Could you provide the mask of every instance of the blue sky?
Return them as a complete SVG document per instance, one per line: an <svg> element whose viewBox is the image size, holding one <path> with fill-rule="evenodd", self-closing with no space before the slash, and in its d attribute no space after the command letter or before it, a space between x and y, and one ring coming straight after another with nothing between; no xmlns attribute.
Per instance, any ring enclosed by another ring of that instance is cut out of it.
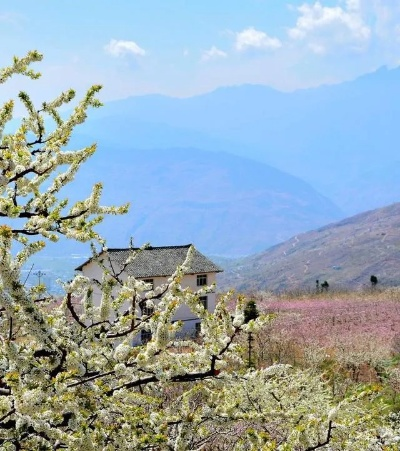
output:
<svg viewBox="0 0 400 451"><path fill-rule="evenodd" d="M14 54L23 55L28 49L36 49L45 54L45 61L39 66L43 74L42 80L27 88L43 101L72 86L82 91L93 83L104 84L102 97L105 101L139 94L158 93L182 97L194 95L232 84L255 83L265 84L281 90L290 90L351 79L384 65L395 68L400 62L400 2L393 0L324 0L318 1L236 0L71 0L67 2L48 0L3 1L0 10L0 64L6 65ZM0 95L4 95L19 87L19 79L1 89Z"/></svg>

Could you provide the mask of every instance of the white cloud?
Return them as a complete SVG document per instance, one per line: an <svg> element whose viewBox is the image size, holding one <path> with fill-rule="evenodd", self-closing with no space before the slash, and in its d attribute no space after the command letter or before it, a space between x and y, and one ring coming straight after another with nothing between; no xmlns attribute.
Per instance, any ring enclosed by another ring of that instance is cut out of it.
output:
<svg viewBox="0 0 400 451"><path fill-rule="evenodd" d="M323 55L325 54L327 50L325 46L321 44L314 43L310 43L309 46L310 50L314 53L318 55Z"/></svg>
<svg viewBox="0 0 400 451"><path fill-rule="evenodd" d="M397 31L400 20L400 4L397 2L390 2L382 0L364 0L362 3L362 9L373 18L374 32L379 39L387 40L388 43L394 43L393 37L396 40Z"/></svg>
<svg viewBox="0 0 400 451"><path fill-rule="evenodd" d="M115 57L125 56L129 54L137 56L143 56L146 54L145 50L133 41L129 41L112 39L104 48L107 53Z"/></svg>
<svg viewBox="0 0 400 451"><path fill-rule="evenodd" d="M358 11L360 8L360 0L346 0L346 7L348 11Z"/></svg>
<svg viewBox="0 0 400 451"><path fill-rule="evenodd" d="M296 22L296 26L288 30L289 37L298 41L303 40L307 41L310 49L318 49L317 53L321 53L322 48L326 49L336 45L344 45L349 46L353 49L360 50L369 40L371 36L371 30L365 23L361 15L359 0L346 0L345 6L328 7L324 6L318 1L313 4L304 4L297 8L300 14Z"/></svg>
<svg viewBox="0 0 400 451"><path fill-rule="evenodd" d="M270 49L274 50L280 48L282 45L281 41L277 38L270 37L266 33L257 30L252 27L250 27L236 34L236 41L235 46L238 51L245 51L250 49L254 49L263 50Z"/></svg>
<svg viewBox="0 0 400 451"><path fill-rule="evenodd" d="M206 61L218 59L225 58L227 57L227 53L221 50L214 46L213 46L208 50L203 52L202 56L201 61Z"/></svg>

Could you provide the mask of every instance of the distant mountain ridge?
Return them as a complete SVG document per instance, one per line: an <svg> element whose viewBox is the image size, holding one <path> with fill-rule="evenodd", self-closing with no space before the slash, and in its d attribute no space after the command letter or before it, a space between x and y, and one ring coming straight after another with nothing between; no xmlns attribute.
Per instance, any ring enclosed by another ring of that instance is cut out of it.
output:
<svg viewBox="0 0 400 451"><path fill-rule="evenodd" d="M152 245L175 245L192 241L202 253L229 256L247 255L264 249L289 237L295 233L325 224L344 216L331 201L320 194L304 181L262 163L223 152L209 152L196 149L138 150L123 148L114 153L101 147L98 152L77 176L75 182L64 193L72 198L77 198L89 190L90 185L99 180L104 180L104 194L101 201L105 204L131 202L130 214L124 216L108 218L99 229L107 239L110 247L123 247L128 245L130 236L134 238L136 246L150 241Z"/></svg>
<svg viewBox="0 0 400 451"><path fill-rule="evenodd" d="M307 289L315 289L317 280L322 282L326 279L332 289L350 288L354 289L370 286L370 276L375 275L382 286L400 285L400 242L399 238L400 218L400 202L389 206L362 213L315 230L300 234L261 253L233 261L224 261L225 272L219 277L219 289L235 288L241 291L251 291L266 290L277 291Z"/></svg>
<svg viewBox="0 0 400 451"><path fill-rule="evenodd" d="M79 128L70 148L80 147L95 141L99 144L98 152L77 177L77 183L65 192L72 198L89 191L89 185L96 181L104 181L104 203L132 202L131 212L127 217L108 220L100 229L111 241L111 245L124 246L132 235L137 245L148 241L156 245L170 245L193 241L204 253L228 256L248 255L265 249L292 236L337 220L345 216L398 201L400 190L400 167L396 144L400 137L400 128L397 123L400 116L400 69L383 69L347 83L283 93L264 86L250 85L222 88L210 93L186 99L179 99L155 95L136 97L109 103L89 116L88 122ZM69 247L67 252L82 252L77 249Z"/></svg>
<svg viewBox="0 0 400 451"><path fill-rule="evenodd" d="M400 166L396 144L400 137L400 69L381 69L352 81L339 84L285 93L264 86L248 85L220 88L210 93L184 99L153 95L133 97L108 103L91 117L81 132L95 138L101 145L112 149L124 147L141 149L191 147L212 151L225 151L266 163L305 180L347 212L351 214L386 205L399 200L398 196L400 181L396 176Z"/></svg>

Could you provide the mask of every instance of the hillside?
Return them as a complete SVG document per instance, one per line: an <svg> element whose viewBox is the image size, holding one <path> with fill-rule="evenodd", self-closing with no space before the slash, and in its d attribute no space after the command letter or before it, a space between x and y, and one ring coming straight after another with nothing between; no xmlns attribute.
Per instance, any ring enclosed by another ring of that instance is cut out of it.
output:
<svg viewBox="0 0 400 451"><path fill-rule="evenodd" d="M330 201L300 179L261 163L223 152L207 152L191 148L185 149L150 150L140 151L121 148L114 151L100 147L99 151L76 178L76 183L64 192L73 199L81 196L94 181L104 180L103 204L131 202L130 212L126 216L109 218L100 229L107 239L110 247L125 247L132 236L138 246L150 241L152 245L174 245L192 242L204 253L236 257L258 252L297 233L326 224L343 216L340 210ZM67 249L66 253L76 252Z"/></svg>
<svg viewBox="0 0 400 451"><path fill-rule="evenodd" d="M400 216L400 202L390 206L366 212L309 232L296 235L289 240L273 247L262 253L238 260L224 262L225 272L219 277L219 289L225 289L233 287L241 291L268 290L275 291L305 289L314 289L316 279L322 281L327 280L332 289L351 288L355 289L371 285L369 281L371 275L376 275L381 286L399 285L400 279L400 242L399 238Z"/></svg>

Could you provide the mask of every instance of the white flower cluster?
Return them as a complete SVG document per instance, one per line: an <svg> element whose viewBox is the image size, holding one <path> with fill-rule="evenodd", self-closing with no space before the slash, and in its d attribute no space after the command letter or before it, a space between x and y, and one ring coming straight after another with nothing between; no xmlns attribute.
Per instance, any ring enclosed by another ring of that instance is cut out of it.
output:
<svg viewBox="0 0 400 451"><path fill-rule="evenodd" d="M268 449L272 451L316 449L329 437L328 450L376 450L378 424L389 445L397 446L398 422L383 421L379 404L367 403L369 393L358 394L337 404L323 379L308 371L300 371L285 365L275 365L261 370L247 371L237 337L243 332L257 332L269 318L261 316L244 325L244 300L240 298L233 314L228 307L232 300L232 293L222 296L213 313L202 307L199 297L214 290L213 286L203 288L196 292L181 286L183 276L190 271L193 253L191 248L183 265L175 272L164 286L149 290L149 285L132 277L123 278L119 270L109 265L94 251L93 258L103 270L103 279L94 281L80 275L63 285L66 294L63 301L49 297L42 288L26 288L21 277L21 266L34 254L44 248L46 240L57 240L60 234L79 241L95 240L105 245L94 229L104 215L125 213L128 207L105 207L100 205L101 184L96 184L88 198L69 206L68 201L57 198L60 190L74 178L82 163L94 153L95 145L74 152L63 150L70 140L74 127L85 120L87 108L100 106L95 96L101 87L94 85L65 121L57 110L72 100L76 94L71 89L37 109L27 94L22 91L19 96L27 111L27 116L14 134L4 135L4 128L12 117L13 101L6 102L0 110L0 212L6 224L0 226L0 448L6 450L68 449L72 451L84 450L207 449L253 450ZM183 324L172 321L177 309L186 304L201 320L201 340L179 340L176 336ZM41 59L40 53L30 52L25 58L15 58L11 66L0 71L0 84L16 74L37 77L28 65ZM55 123L54 129L48 132L48 116ZM100 306L94 302L94 293L101 296ZM136 346L143 335L150 341ZM139 254L133 250L126 265ZM15 241L19 251L12 252ZM142 314L142 307L148 308L147 314Z"/></svg>

